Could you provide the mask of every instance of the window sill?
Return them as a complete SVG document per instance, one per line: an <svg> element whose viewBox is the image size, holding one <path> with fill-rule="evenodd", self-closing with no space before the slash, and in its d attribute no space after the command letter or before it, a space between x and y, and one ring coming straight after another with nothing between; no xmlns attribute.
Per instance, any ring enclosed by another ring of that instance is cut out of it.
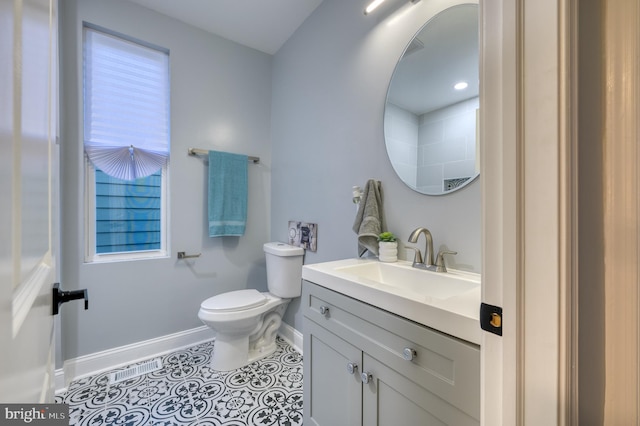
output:
<svg viewBox="0 0 640 426"><path fill-rule="evenodd" d="M169 253L163 250L161 251L144 251L124 253L120 253L98 254L85 258L84 264L95 264L119 262L152 260L157 259L166 259L170 257Z"/></svg>

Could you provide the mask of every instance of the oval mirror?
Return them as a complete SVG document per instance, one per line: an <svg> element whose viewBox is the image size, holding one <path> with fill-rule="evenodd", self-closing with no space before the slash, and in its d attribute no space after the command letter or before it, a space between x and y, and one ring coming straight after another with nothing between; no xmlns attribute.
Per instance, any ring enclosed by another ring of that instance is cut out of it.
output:
<svg viewBox="0 0 640 426"><path fill-rule="evenodd" d="M479 63L478 4L463 4L443 10L427 22L408 45L397 65L389 85L384 115L384 130L387 153L395 171L402 181L417 192L430 195L448 194L470 184L479 174L479 157L477 123L479 100Z"/></svg>

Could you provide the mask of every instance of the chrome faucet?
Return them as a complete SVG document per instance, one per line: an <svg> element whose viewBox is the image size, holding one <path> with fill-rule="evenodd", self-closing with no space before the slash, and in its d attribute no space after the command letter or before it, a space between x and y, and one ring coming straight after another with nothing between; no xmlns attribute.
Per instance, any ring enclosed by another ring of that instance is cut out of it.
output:
<svg viewBox="0 0 640 426"><path fill-rule="evenodd" d="M442 250L441 249L437 255L435 267L435 271L437 272L446 273L447 271L444 261L444 256L445 254L452 255L456 255L457 253L456 251Z"/></svg>
<svg viewBox="0 0 640 426"><path fill-rule="evenodd" d="M420 251L416 249L416 254L414 258L413 267L424 269L428 269L434 264L433 257L433 240L432 235L428 229L423 227L419 227L412 232L409 237L408 242L411 243L416 243L420 234L424 234L426 239L425 252L423 257L420 256Z"/></svg>
<svg viewBox="0 0 640 426"><path fill-rule="evenodd" d="M410 243L416 243L420 234L424 234L426 239L424 258L419 249L415 247L408 247L415 251L414 259L412 266L416 268L424 269L437 272L446 273L447 271L444 261L444 255L454 255L458 253L454 251L444 250L439 251L435 265L433 261L433 240L432 235L429 230L423 227L419 227L410 234L408 241Z"/></svg>

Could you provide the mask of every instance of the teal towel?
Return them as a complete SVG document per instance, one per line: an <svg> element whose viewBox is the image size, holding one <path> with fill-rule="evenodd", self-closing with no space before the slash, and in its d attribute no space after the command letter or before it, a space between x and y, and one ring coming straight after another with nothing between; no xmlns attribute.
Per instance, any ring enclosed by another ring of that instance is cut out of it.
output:
<svg viewBox="0 0 640 426"><path fill-rule="evenodd" d="M232 236L240 236L244 235L246 225L248 185L248 156L215 151L209 151L209 174L208 205L209 237Z"/></svg>

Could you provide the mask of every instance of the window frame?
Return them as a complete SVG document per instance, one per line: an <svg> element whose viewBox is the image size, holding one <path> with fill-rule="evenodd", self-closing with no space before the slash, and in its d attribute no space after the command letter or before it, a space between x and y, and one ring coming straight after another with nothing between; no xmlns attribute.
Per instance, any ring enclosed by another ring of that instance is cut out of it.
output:
<svg viewBox="0 0 640 426"><path fill-rule="evenodd" d="M169 242L168 210L169 202L168 180L170 157L166 164L161 169L160 227L161 235L160 248L152 250L142 250L125 252L97 253L96 248L97 239L96 232L97 228L96 221L96 169L84 150L84 122L85 118L83 112L81 120L82 149L84 161L84 205L85 213L84 218L85 242L84 263L102 263L166 258L170 257ZM103 32L130 42L136 43L142 46L164 52L169 56L169 50L90 23L84 22L82 28ZM83 75L81 79L81 93L85 91ZM84 55L81 55L81 69L83 69ZM170 61L169 63L168 74L170 79ZM84 36L81 49L84 49ZM172 100L169 96L169 109ZM80 101L84 103L84 98Z"/></svg>

